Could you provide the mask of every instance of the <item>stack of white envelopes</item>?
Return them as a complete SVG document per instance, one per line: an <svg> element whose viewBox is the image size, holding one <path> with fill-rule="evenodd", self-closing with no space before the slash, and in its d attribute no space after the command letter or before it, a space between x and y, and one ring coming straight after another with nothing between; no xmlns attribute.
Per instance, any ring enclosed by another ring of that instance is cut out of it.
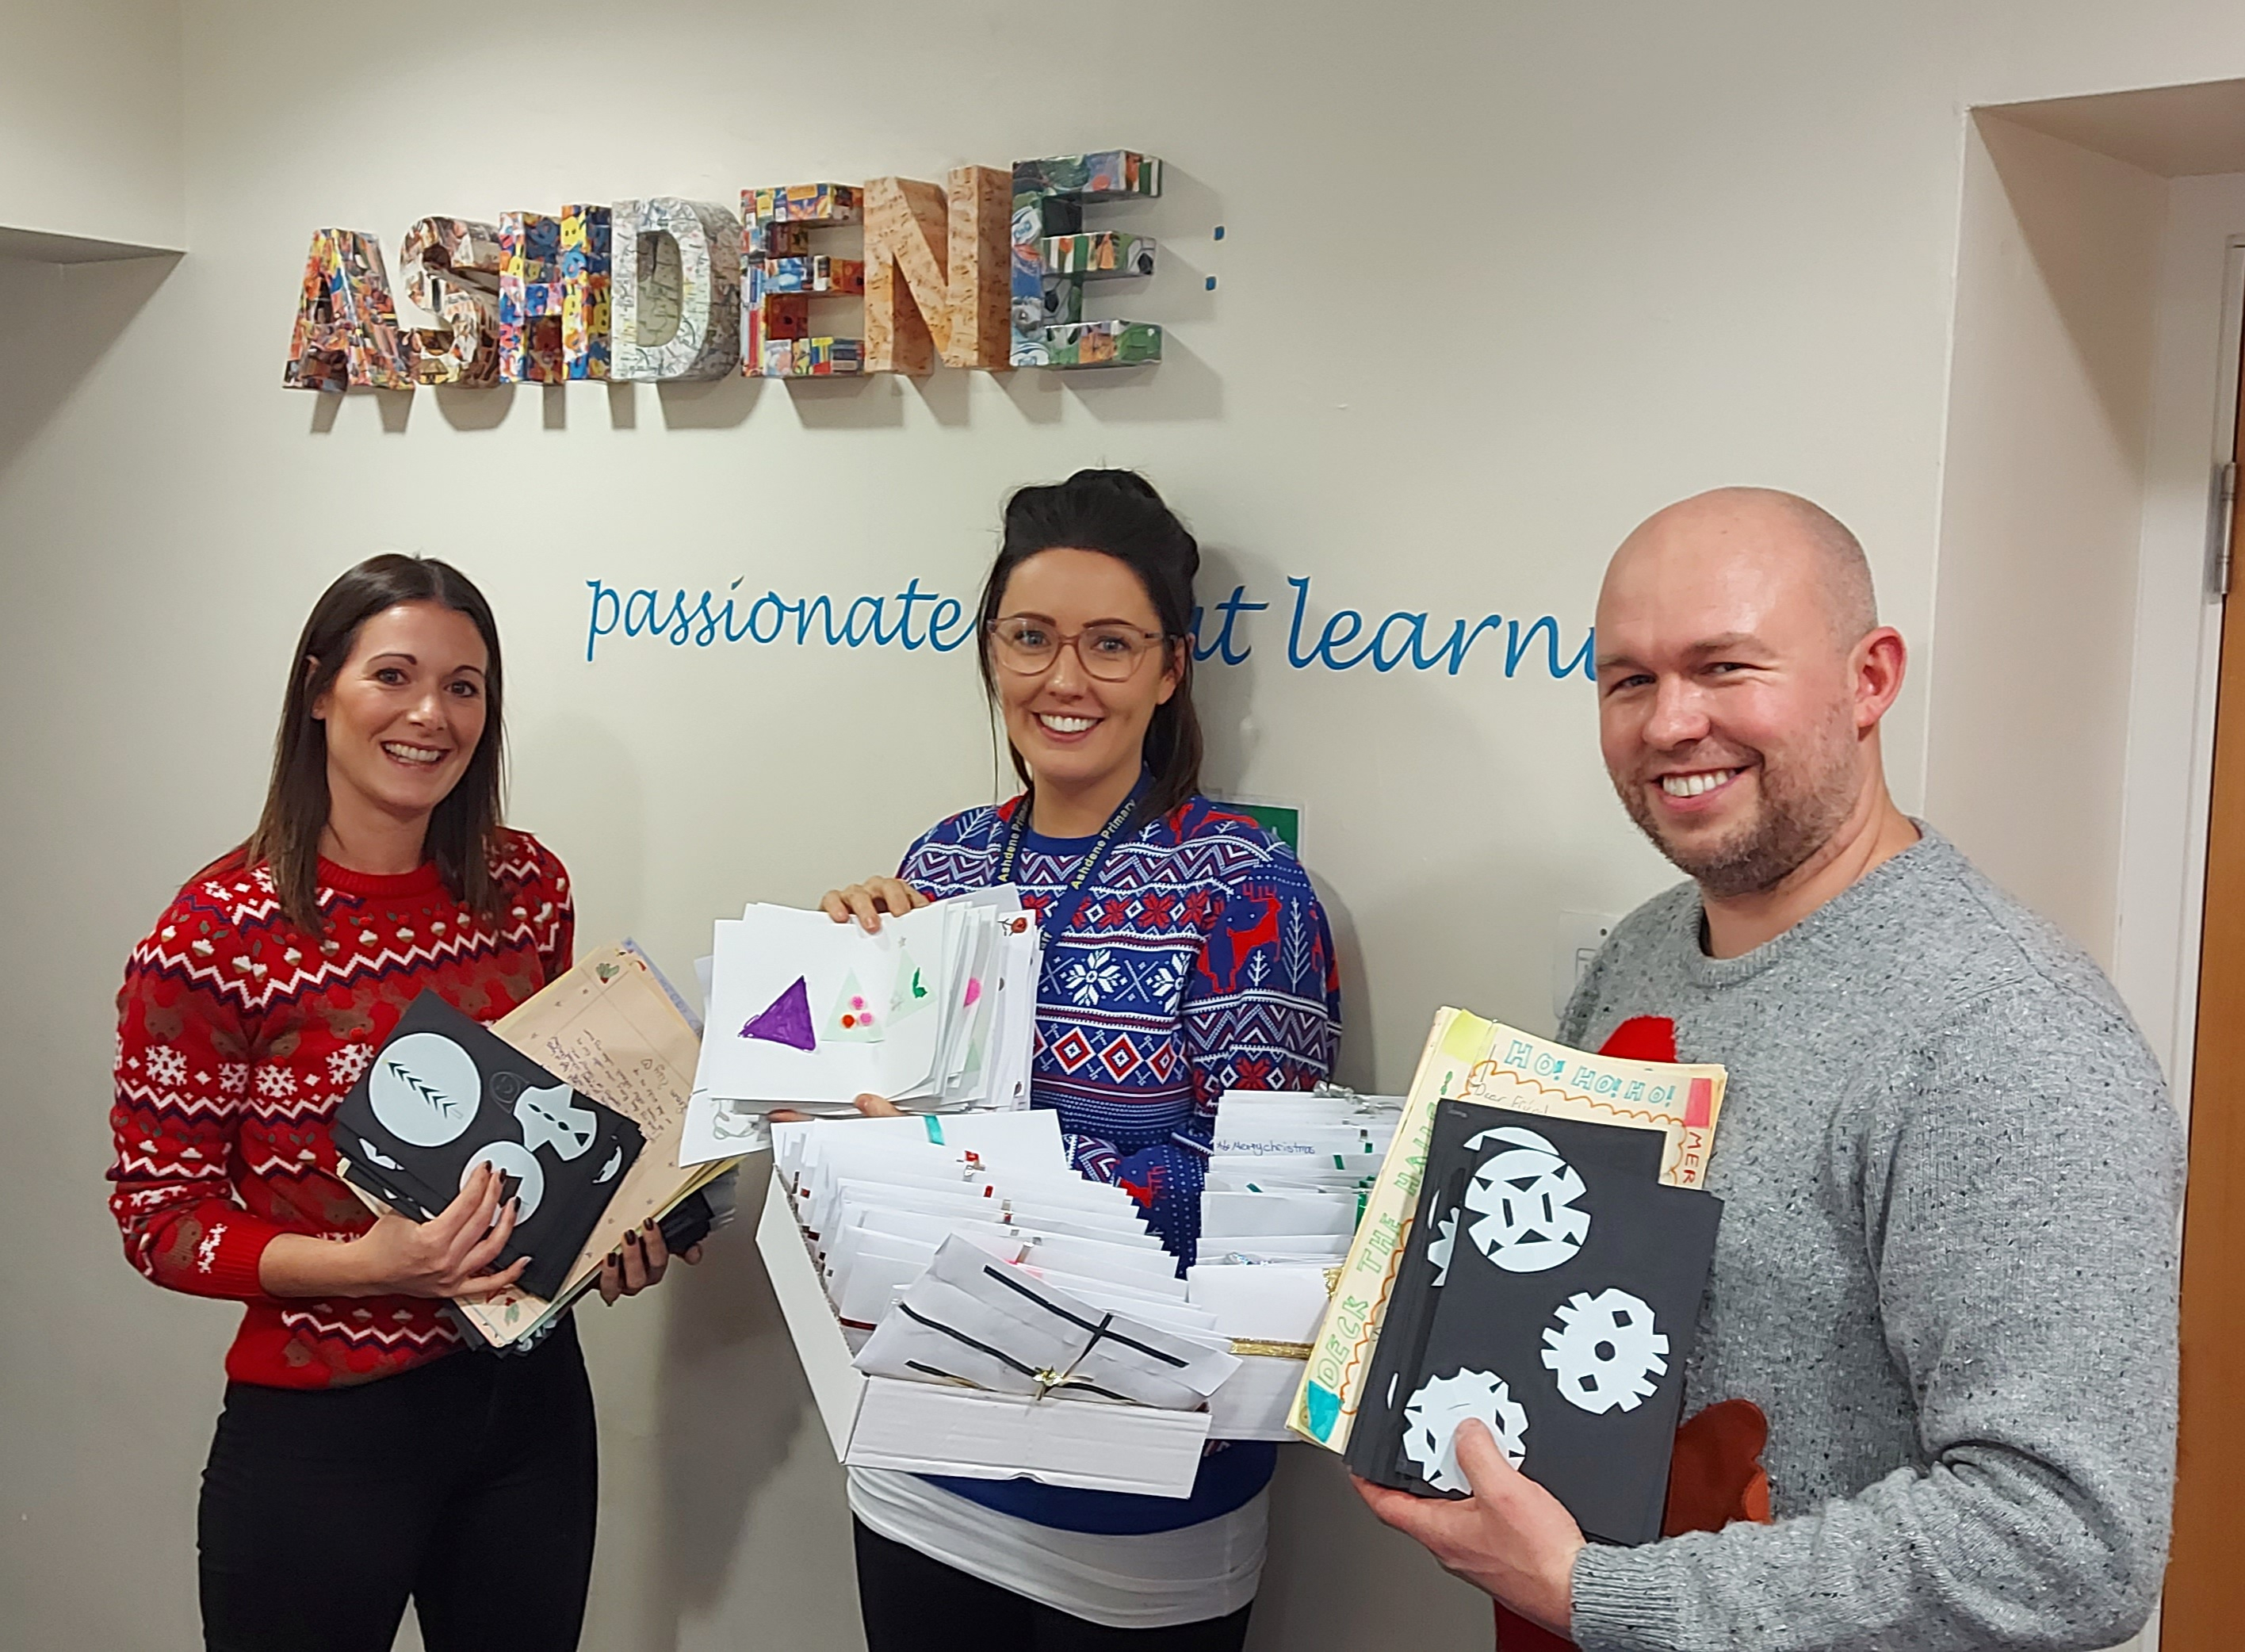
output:
<svg viewBox="0 0 2245 1652"><path fill-rule="evenodd" d="M1225 1437L1281 1440L1292 1438L1285 1422L1314 1337L1328 1308L1333 1275L1346 1256L1367 1190L1379 1173L1401 1119L1401 1098L1233 1090L1220 1099L1202 1205L1202 1231L1196 1264L1188 1272L1188 1302L1213 1317L1213 1328L1242 1359L1242 1369L1218 1393L1214 1433Z"/></svg>
<svg viewBox="0 0 2245 1652"><path fill-rule="evenodd" d="M1401 1119L1401 1098L1231 1090L1220 1098L1203 1199L1199 1260L1204 1263L1336 1263L1345 1256L1360 1215L1364 1194L1376 1179Z"/></svg>
<svg viewBox="0 0 2245 1652"><path fill-rule="evenodd" d="M685 1163L736 1155L762 1143L765 1115L780 1107L817 1115L852 1113L856 1096L871 1092L916 1113L1028 1107L1041 935L1011 885L976 891L886 919L875 933L817 911L751 904L739 920L718 922L708 974L706 1028L685 1134Z"/></svg>
<svg viewBox="0 0 2245 1652"><path fill-rule="evenodd" d="M758 1240L838 1456L850 1465L987 1478L1025 1476L1056 1484L1178 1496L1189 1492L1227 1384L1243 1367L1210 1310L1190 1303L1186 1284L1124 1189L1084 1179L1070 1166L1054 1113L1040 1110L785 1122L772 1127L775 1183Z"/></svg>
<svg viewBox="0 0 2245 1652"><path fill-rule="evenodd" d="M1069 1164L1054 1112L1042 1110L873 1121L817 1121L774 1126L774 1168L819 1269L821 1282L853 1348L859 1345L954 1236L1101 1307L1132 1310L1169 1330L1207 1330L1206 1317L1189 1310L1174 1259L1147 1228L1137 1203L1122 1188L1083 1178Z"/></svg>

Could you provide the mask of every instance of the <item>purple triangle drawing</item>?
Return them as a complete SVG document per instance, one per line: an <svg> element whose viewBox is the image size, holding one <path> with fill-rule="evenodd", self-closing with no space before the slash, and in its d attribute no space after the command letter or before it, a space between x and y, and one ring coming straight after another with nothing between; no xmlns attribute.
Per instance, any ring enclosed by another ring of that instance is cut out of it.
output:
<svg viewBox="0 0 2245 1652"><path fill-rule="evenodd" d="M765 1009L744 1025L739 1036L745 1039L757 1039L781 1044L805 1052L816 1051L817 1043L808 998L807 979L801 976Z"/></svg>

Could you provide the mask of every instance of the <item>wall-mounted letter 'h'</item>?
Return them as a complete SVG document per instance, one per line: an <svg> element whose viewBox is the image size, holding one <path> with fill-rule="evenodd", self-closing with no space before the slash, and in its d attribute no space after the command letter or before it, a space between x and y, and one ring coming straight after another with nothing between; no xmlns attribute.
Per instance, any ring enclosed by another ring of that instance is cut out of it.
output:
<svg viewBox="0 0 2245 1652"><path fill-rule="evenodd" d="M1153 274L1156 251L1152 238L1083 230L1082 208L1088 203L1160 195L1162 164L1158 159L1123 150L1014 162L1013 168L1011 362L1014 366L1064 368L1126 366L1160 361L1163 329L1153 324L1117 320L1085 321L1082 313L1085 281Z"/></svg>
<svg viewBox="0 0 2245 1652"><path fill-rule="evenodd" d="M505 383L551 383L605 379L610 376L610 208L598 206L568 206L558 218L531 213L503 213L499 231L502 259L499 289L499 377Z"/></svg>

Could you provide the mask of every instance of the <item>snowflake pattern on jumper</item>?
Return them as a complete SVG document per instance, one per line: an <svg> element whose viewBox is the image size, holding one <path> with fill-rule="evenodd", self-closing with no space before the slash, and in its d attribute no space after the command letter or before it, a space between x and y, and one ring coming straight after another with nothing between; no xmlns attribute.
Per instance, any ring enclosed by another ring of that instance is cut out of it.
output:
<svg viewBox="0 0 2245 1652"><path fill-rule="evenodd" d="M354 1043L342 1046L328 1054L327 1065L331 1083L340 1092L348 1092L357 1081L370 1062L374 1051L372 1045Z"/></svg>
<svg viewBox="0 0 2245 1652"><path fill-rule="evenodd" d="M1326 920L1308 877L1289 849L1246 818L1197 796L1112 843L1067 935L1047 935L1033 1057L1032 1103L1056 1109L1076 1168L1087 1175L1127 1187L1146 1209L1150 1223L1181 1260L1191 1260L1216 1100L1225 1088L1304 1089L1330 1074L1340 1030L1338 978ZM1015 801L948 817L915 843L899 876L937 898L991 885ZM1014 877L1026 904L1042 912L1063 895L1087 843L1025 836Z"/></svg>
<svg viewBox="0 0 2245 1652"><path fill-rule="evenodd" d="M145 1054L145 1066L152 1083L166 1086L177 1085L187 1076L187 1060L179 1051L167 1046L152 1046Z"/></svg>

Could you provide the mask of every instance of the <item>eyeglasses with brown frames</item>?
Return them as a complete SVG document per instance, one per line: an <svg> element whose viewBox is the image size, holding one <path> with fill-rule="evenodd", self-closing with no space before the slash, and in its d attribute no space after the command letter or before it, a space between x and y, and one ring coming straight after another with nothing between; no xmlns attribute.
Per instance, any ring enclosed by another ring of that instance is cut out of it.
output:
<svg viewBox="0 0 2245 1652"><path fill-rule="evenodd" d="M1022 676L1040 674L1050 669L1064 647L1074 647L1086 674L1102 681L1123 681L1134 675L1145 656L1170 640L1165 633L1150 632L1120 622L1103 622L1066 633L1042 619L1015 615L993 620L987 627L996 664Z"/></svg>

